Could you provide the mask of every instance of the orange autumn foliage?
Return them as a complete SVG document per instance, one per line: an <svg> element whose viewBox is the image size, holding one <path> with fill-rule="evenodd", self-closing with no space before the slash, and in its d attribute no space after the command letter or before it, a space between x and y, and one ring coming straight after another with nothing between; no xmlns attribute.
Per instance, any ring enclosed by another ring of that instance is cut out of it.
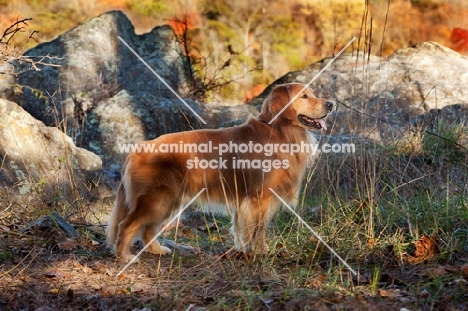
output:
<svg viewBox="0 0 468 311"><path fill-rule="evenodd" d="M456 51L462 54L468 54L468 31L467 29L459 28L453 28L450 39L452 43L452 44L451 48Z"/></svg>

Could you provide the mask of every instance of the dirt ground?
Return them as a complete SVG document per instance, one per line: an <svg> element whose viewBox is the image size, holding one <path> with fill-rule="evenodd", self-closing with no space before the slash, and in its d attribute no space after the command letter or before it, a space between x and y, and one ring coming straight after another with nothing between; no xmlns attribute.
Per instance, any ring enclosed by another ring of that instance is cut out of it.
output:
<svg viewBox="0 0 468 311"><path fill-rule="evenodd" d="M401 264L386 248L387 254L380 252L361 261L353 260L349 262L358 272L358 276L353 275L322 247L314 255L308 250L318 245L303 245L288 247L278 242L267 256L250 258L225 254L232 242L227 226L210 223L209 227L192 223L179 225L177 232L173 230L168 235L190 245L195 245L201 249L199 253L183 254L176 250L172 256L161 257L150 254L142 254L138 263L131 266L118 275L124 265L118 261L104 244L103 228L97 227L77 227L82 234L80 238L71 238L58 228L32 228L24 233L18 225L7 225L4 218L0 227L0 310L251 310L466 310L468 306L468 265L454 253L449 260L441 258L411 263ZM134 254L141 247L134 246Z"/></svg>

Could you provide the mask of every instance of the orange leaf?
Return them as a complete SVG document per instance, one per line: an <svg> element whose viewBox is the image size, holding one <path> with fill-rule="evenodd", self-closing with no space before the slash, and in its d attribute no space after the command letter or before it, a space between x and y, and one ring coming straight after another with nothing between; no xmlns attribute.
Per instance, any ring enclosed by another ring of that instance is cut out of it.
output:
<svg viewBox="0 0 468 311"><path fill-rule="evenodd" d="M325 280L326 276L325 274L321 274L317 276L316 276L308 281L307 286L308 287L312 287L316 289L319 289L321 286L323 281Z"/></svg>
<svg viewBox="0 0 468 311"><path fill-rule="evenodd" d="M381 297L389 297L393 298L396 297L400 297L401 295L401 293L399 289L390 289L386 290L382 289L379 289L378 292Z"/></svg>
<svg viewBox="0 0 468 311"><path fill-rule="evenodd" d="M222 241L222 238L221 237L217 235L214 235L210 237L210 240L213 241Z"/></svg>
<svg viewBox="0 0 468 311"><path fill-rule="evenodd" d="M413 257L408 258L408 261L412 263L418 263L432 258L436 255L440 253L437 243L439 242L436 236L431 238L424 234L419 240L414 243L416 248L415 253Z"/></svg>
<svg viewBox="0 0 468 311"><path fill-rule="evenodd" d="M58 245L60 249L67 250L71 250L77 247L78 246L78 242L76 240L72 239L66 239L66 240L57 244Z"/></svg>
<svg viewBox="0 0 468 311"><path fill-rule="evenodd" d="M319 241L316 237L311 235L310 237L309 235L309 241L311 241L313 243L318 243Z"/></svg>
<svg viewBox="0 0 468 311"><path fill-rule="evenodd" d="M51 294L54 294L55 295L59 293L59 290L57 288L53 288L49 290L50 295Z"/></svg>

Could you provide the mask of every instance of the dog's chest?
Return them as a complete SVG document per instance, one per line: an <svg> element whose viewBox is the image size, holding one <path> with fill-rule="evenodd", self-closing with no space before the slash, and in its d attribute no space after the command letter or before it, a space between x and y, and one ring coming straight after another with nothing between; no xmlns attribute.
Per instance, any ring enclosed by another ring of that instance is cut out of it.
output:
<svg viewBox="0 0 468 311"><path fill-rule="evenodd" d="M307 160L307 167L310 167L316 159L318 150L318 142L313 133L308 131L307 132L307 143L308 143L310 147Z"/></svg>

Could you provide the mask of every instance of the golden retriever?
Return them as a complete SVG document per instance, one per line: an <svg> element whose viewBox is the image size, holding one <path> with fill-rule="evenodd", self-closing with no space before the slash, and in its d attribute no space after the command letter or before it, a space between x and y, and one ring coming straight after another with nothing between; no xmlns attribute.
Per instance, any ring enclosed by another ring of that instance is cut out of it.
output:
<svg viewBox="0 0 468 311"><path fill-rule="evenodd" d="M134 258L130 251L131 241L140 234L145 245L152 240L161 224L201 190L207 188L197 200L211 206L224 206L232 219L231 232L235 238L235 250L246 253L265 253L267 249L265 238L265 227L281 203L269 189L270 187L293 207L297 204L301 183L307 166L315 155L311 151L297 150L298 145L304 146L316 143L309 130L326 128L324 119L333 108L333 103L314 96L313 92L301 84L294 83L276 86L265 100L260 115L252 117L244 124L236 127L212 130L197 130L163 135L153 140L140 143L147 150L129 153L122 170L122 179L108 225L107 234L108 245L115 248L116 256L126 263ZM161 246L156 239L146 250L151 253L166 254L171 252L169 248ZM167 146L175 147L168 153ZM208 145L212 146L211 150L205 150Z"/></svg>

